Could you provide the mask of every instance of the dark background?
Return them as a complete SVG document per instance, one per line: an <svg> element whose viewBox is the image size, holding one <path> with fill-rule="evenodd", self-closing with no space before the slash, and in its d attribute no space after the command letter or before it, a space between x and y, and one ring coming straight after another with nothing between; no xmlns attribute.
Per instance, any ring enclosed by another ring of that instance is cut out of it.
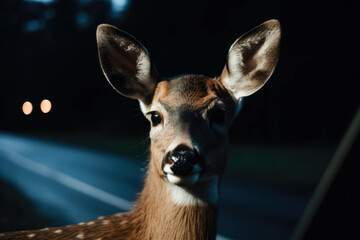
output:
<svg viewBox="0 0 360 240"><path fill-rule="evenodd" d="M98 62L95 35L97 24L109 23L127 31L136 37L147 47L162 76L172 76L184 73L199 73L211 76L219 75L224 65L228 48L236 38L253 27L271 18L280 20L282 31L280 58L277 68L267 85L260 91L246 100L242 111L233 125L230 141L260 142L319 141L338 141L349 123L359 103L360 93L358 86L357 35L359 19L355 1L312 1L221 1L144 1L138 0L128 1L124 11L114 12L110 1L85 1L65 0L51 2L47 4L16 0L3 0L0 7L1 27L1 41L0 130L16 132L87 133L91 132L109 135L140 137L146 136L147 125L137 110L137 102L120 97L108 84L102 73ZM45 97L53 103L53 110L47 115L41 113L38 106ZM21 107L24 101L31 101L35 108L30 116L22 114ZM132 124L138 118L140 123Z"/></svg>
<svg viewBox="0 0 360 240"><path fill-rule="evenodd" d="M329 160L360 104L358 47L359 17L360 9L355 1L298 1L238 0L206 1L124 0L124 5L117 8L112 1L82 0L40 1L4 0L0 3L1 32L0 85L0 131L37 136L86 145L93 139L91 146L119 152L126 148L125 153L135 156L149 144L140 144L147 138L149 125L140 113L137 101L127 99L117 94L110 86L103 75L98 61L95 35L97 25L104 23L112 24L130 33L146 46L161 75L167 77L185 73L196 73L212 76L219 75L225 63L227 51L236 38L252 28L269 19L279 19L282 29L282 36L279 61L273 76L261 90L245 100L242 110L234 123L230 132L231 151L229 164L232 176L244 176L245 181L254 181L261 184L275 183L293 191L301 191L310 196ZM43 114L39 107L41 101L46 98L52 102L54 108L47 114ZM35 110L27 116L20 110L25 101L31 101ZM118 144L131 141L141 148L122 147ZM233 164L239 156L245 157L242 163Z"/></svg>

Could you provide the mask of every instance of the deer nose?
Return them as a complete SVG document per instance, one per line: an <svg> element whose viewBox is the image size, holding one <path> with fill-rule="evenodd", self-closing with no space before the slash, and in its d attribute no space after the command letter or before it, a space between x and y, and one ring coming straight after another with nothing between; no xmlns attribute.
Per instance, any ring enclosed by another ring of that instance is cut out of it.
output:
<svg viewBox="0 0 360 240"><path fill-rule="evenodd" d="M195 151L188 149L184 149L180 150L176 150L172 152L168 155L168 162L173 163L171 167L169 168L177 175L186 175L190 174L193 170L194 169L194 165L198 163L198 157Z"/></svg>

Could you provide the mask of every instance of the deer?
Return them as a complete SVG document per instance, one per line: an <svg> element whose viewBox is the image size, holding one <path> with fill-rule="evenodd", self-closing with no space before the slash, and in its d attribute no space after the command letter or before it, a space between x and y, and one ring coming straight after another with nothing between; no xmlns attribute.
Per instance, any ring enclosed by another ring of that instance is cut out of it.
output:
<svg viewBox="0 0 360 240"><path fill-rule="evenodd" d="M143 189L134 204L133 209L129 212L100 217L95 220L67 226L25 231L8 232L0 234L0 239L91 239L96 240L119 239L193 239L202 240L215 239L217 234L217 226L220 186L228 156L228 135L231 124L238 114L242 99L256 92L268 81L276 66L278 58L281 33L279 21L273 19L265 22L242 35L233 43L228 51L225 66L218 77L208 77L204 75L186 74L169 78L161 77L152 61L146 48L136 39L128 33L108 24L99 24L96 34L98 52L101 68L107 80L113 88L123 96L139 101L141 111L150 123L150 150Z"/></svg>

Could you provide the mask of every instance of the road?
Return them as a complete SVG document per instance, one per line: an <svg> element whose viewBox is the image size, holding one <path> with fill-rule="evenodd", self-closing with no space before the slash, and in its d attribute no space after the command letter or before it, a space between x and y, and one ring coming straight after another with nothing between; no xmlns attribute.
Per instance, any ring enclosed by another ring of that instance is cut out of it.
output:
<svg viewBox="0 0 360 240"><path fill-rule="evenodd" d="M132 203L136 198L136 194L141 191L145 165L125 157L79 147L75 147L22 136L4 133L0 133L0 177L16 186L24 195L34 203L38 211L59 225L72 224L90 220L101 216L129 210ZM308 201L308 196L278 190L233 180L225 177L222 184L221 193L218 239L269 239L284 240L289 238Z"/></svg>

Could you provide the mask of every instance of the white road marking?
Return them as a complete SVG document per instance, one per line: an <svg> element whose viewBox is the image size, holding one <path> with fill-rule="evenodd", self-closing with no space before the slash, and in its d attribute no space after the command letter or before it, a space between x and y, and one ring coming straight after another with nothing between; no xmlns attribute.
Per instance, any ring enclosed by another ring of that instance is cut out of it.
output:
<svg viewBox="0 0 360 240"><path fill-rule="evenodd" d="M50 168L42 164L38 163L11 150L7 149L3 149L8 156L8 160L23 168L55 181L70 188L99 200L108 204L124 210L128 211L132 209L132 204L131 202L107 192L104 191L72 177Z"/></svg>

